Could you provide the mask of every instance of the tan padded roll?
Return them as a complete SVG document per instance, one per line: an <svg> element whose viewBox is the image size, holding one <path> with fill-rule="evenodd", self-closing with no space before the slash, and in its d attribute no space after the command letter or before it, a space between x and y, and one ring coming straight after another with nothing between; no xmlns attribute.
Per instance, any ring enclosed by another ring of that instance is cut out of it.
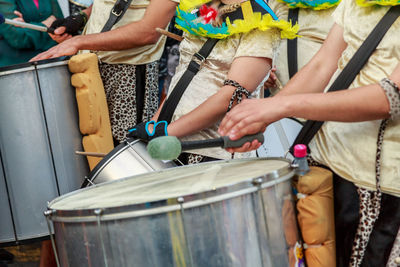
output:
<svg viewBox="0 0 400 267"><path fill-rule="evenodd" d="M299 179L297 186L298 192L307 195L305 198L300 198L297 203L298 215L298 220L304 242L309 246L305 251L307 265L311 267L332 267L336 266L335 255L335 238L334 217L333 194L333 182L332 173L328 170L317 167L310 167L310 172Z"/></svg>
<svg viewBox="0 0 400 267"><path fill-rule="evenodd" d="M76 96L78 105L80 130L83 135L83 148L87 152L109 153L113 148L113 142L107 104L105 92L98 68L98 60L96 55L92 53L87 53L74 56L70 59L68 64L70 70L73 74L71 78L71 83L76 89ZM89 163L90 169L93 169L102 158L88 156L87 158Z"/></svg>

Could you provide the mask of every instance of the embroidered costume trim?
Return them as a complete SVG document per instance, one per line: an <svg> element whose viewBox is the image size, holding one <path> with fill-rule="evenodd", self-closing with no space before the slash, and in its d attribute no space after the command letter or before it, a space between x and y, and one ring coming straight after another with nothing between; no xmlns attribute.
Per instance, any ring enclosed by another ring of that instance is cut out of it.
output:
<svg viewBox="0 0 400 267"><path fill-rule="evenodd" d="M217 25L207 16L208 14L214 18L218 16L209 6L200 6L211 1L209 0L182 0L177 8L176 27L190 34L210 38L223 39L235 34L249 32L254 29L258 29L262 31L266 31L273 28L279 29L281 33L281 38L293 39L299 36L297 34L299 27L297 24L293 26L288 22L284 20L280 20L264 2L259 0L252 0L264 8L267 12L263 14L253 11L250 1L241 2L240 7L243 14L243 19L236 19L232 22L228 15ZM201 16L199 10L201 9L208 11L207 15L205 16Z"/></svg>
<svg viewBox="0 0 400 267"><path fill-rule="evenodd" d="M385 6L393 6L400 5L400 0L356 0L356 3L360 6L364 7L368 7L376 5Z"/></svg>
<svg viewBox="0 0 400 267"><path fill-rule="evenodd" d="M342 0L278 0L279 2L284 3L290 8L308 8L316 10L322 10L331 8L337 6L340 2Z"/></svg>

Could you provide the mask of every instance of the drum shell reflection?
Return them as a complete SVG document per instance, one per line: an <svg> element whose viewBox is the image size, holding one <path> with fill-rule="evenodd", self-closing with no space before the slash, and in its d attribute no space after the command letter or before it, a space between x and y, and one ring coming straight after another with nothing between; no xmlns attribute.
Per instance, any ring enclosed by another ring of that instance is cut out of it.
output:
<svg viewBox="0 0 400 267"><path fill-rule="evenodd" d="M283 210L289 206L293 207L291 180L294 172L287 163L287 168L232 185L216 189L169 199L119 207L88 209L64 210L52 209L53 202L49 204L50 214L49 219L54 227L57 255L62 266L253 266L289 266L290 245L288 241L291 232L298 236L296 224L288 230L286 220L295 221L295 214ZM191 167L178 167L184 172L191 172ZM168 177L169 170L157 172ZM220 161L222 164L246 160ZM204 167L215 163L203 163ZM254 159L249 161L262 160L266 159ZM75 192L67 195L76 194L80 192Z"/></svg>
<svg viewBox="0 0 400 267"><path fill-rule="evenodd" d="M66 57L31 63L26 63L0 68L0 196L0 244L19 243L38 238L48 238L48 228L43 214L48 202L58 196L78 189L89 171L87 159L74 153L82 150L82 135L79 130L78 111L75 96L75 90L71 84Z"/></svg>

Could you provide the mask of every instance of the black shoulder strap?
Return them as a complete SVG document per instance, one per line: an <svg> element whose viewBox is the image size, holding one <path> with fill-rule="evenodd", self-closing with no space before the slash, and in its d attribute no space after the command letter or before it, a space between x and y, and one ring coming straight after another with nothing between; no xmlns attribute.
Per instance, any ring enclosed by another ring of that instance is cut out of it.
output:
<svg viewBox="0 0 400 267"><path fill-rule="evenodd" d="M176 85L172 92L168 98L165 102L159 116L158 121L164 120L170 123L175 110L184 92L193 78L199 70L201 65L209 55L219 39L208 39L207 41L200 50L200 51L195 54L190 62L188 67ZM243 13L241 7L234 11L224 15L223 18L229 17L230 21L232 22L237 19L243 19ZM268 11L257 3L256 1L252 0L249 2L252 6L253 12L259 12L262 14L268 13ZM264 4L268 6L266 2Z"/></svg>
<svg viewBox="0 0 400 267"><path fill-rule="evenodd" d="M328 91L329 92L337 91L347 89L351 84L380 42L388 30L400 14L400 6L392 6L389 10L375 27L358 50L357 51L331 86ZM289 151L293 154L295 144L303 144L308 145L311 140L322 126L324 122L322 121L314 121L309 120L305 124L292 145Z"/></svg>
<svg viewBox="0 0 400 267"><path fill-rule="evenodd" d="M126 11L129 7L132 0L117 0L115 4L111 10L109 17L102 30L100 31L102 32L106 32L110 30L113 26L115 24L120 20L125 13Z"/></svg>
<svg viewBox="0 0 400 267"><path fill-rule="evenodd" d="M171 93L167 99L166 99L162 109L159 116L158 121L162 121L164 120L170 123L173 115L178 104L183 94L195 75L197 74L201 66L209 55L214 47L220 39L208 39L199 51L195 53L186 70L179 80Z"/></svg>
<svg viewBox="0 0 400 267"><path fill-rule="evenodd" d="M298 65L297 44L297 38L293 38L295 39L288 39L287 42L287 52L288 66L289 78L291 78L297 73L298 69ZM299 8L294 8L296 9L289 9L289 11L288 20L291 21L291 24L294 25L298 22Z"/></svg>

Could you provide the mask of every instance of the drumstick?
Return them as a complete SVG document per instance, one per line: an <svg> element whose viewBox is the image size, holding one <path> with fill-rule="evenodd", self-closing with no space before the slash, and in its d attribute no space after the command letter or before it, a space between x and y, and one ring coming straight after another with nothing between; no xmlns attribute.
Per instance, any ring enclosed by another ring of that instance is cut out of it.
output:
<svg viewBox="0 0 400 267"><path fill-rule="evenodd" d="M166 30L160 28L156 28L156 31L161 34L166 35L166 36L176 40L180 42L181 41L184 39L183 37L176 34L170 32Z"/></svg>
<svg viewBox="0 0 400 267"><path fill-rule="evenodd" d="M188 141L180 141L177 137L173 136L165 136L156 138L150 141L147 146L147 150L151 156L155 159L168 160L176 159L181 153L183 151L206 148L215 147L229 148L240 147L247 142L252 142L253 140L257 140L262 143L264 142L264 137L263 133L257 133L259 134L245 136L240 139L234 141L230 140L228 136L223 136L219 138L213 139L204 140Z"/></svg>
<svg viewBox="0 0 400 267"><path fill-rule="evenodd" d="M75 154L80 155L88 156L97 157L105 157L106 155L105 153L89 152L79 151L75 151Z"/></svg>
<svg viewBox="0 0 400 267"><path fill-rule="evenodd" d="M2 23L8 24L13 26L17 26L34 30L51 33L54 34L54 29L36 25L18 21L13 20L4 18L4 17L1 13L0 16L0 24L4 24Z"/></svg>

